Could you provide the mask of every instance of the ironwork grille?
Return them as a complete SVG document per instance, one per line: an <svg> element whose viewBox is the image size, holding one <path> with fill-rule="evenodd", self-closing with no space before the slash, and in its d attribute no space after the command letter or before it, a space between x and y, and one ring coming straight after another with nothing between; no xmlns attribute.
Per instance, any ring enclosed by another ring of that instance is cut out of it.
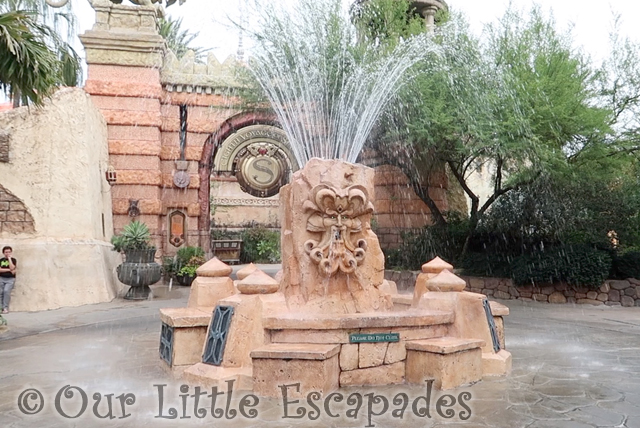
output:
<svg viewBox="0 0 640 428"><path fill-rule="evenodd" d="M214 312L206 341L205 350L203 356L203 363L219 366L222 363L224 350L229 329L231 324L231 319L234 312L234 308L230 306L217 306Z"/></svg>
<svg viewBox="0 0 640 428"><path fill-rule="evenodd" d="M492 340L494 352L498 352L501 349L498 335L497 330L491 310L489 302L486 298L483 301L483 305L487 319Z"/></svg>
<svg viewBox="0 0 640 428"><path fill-rule="evenodd" d="M173 349L174 335L174 327L170 326L165 323L162 323L159 351L161 358L165 361L171 366L172 364Z"/></svg>

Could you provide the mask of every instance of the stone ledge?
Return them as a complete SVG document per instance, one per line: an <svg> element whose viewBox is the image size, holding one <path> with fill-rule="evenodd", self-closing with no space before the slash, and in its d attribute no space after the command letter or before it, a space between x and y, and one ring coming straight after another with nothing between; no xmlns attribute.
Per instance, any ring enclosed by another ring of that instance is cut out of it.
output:
<svg viewBox="0 0 640 428"><path fill-rule="evenodd" d="M381 328L404 327L423 326L452 323L454 319L453 312L440 311L409 310L401 312L361 313L337 315L316 315L310 316L303 314L289 314L281 316L272 316L264 318L264 328L274 330L294 329L325 330L369 328Z"/></svg>
<svg viewBox="0 0 640 428"><path fill-rule="evenodd" d="M166 308L160 309L160 318L163 323L173 327L187 327L208 326L211 320L212 312L208 312L200 309L186 307L188 308Z"/></svg>
<svg viewBox="0 0 640 428"><path fill-rule="evenodd" d="M251 367L232 368L220 367L202 363L198 363L184 370L182 377L185 381L206 387L215 386L226 389L228 386L227 381L233 381L233 391L251 391L253 388L253 380Z"/></svg>
<svg viewBox="0 0 640 428"><path fill-rule="evenodd" d="M409 350L427 352L441 354L445 355L483 347L485 343L483 340L475 339L465 339L450 337L443 337L438 338L406 342L406 349Z"/></svg>
<svg viewBox="0 0 640 428"><path fill-rule="evenodd" d="M250 354L252 359L287 359L310 360L325 360L337 355L340 349L340 345L324 344L270 344L253 350Z"/></svg>
<svg viewBox="0 0 640 428"><path fill-rule="evenodd" d="M490 301L489 304L490 304L491 312L493 316L508 316L510 312L509 308L506 306L500 303L494 301Z"/></svg>

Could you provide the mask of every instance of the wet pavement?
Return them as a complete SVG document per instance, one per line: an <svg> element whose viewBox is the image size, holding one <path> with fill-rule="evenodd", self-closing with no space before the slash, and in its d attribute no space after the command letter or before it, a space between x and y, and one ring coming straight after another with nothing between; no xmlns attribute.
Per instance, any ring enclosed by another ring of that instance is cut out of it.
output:
<svg viewBox="0 0 640 428"><path fill-rule="evenodd" d="M550 428L611 427L640 428L640 308L623 308L541 304L532 302L501 301L512 309L505 321L507 349L513 354L513 373L508 377L490 379L452 391L432 391L428 397L428 386L399 386L344 389L327 402L313 398L284 406L282 399L274 400L260 399L257 404L242 391L235 391L227 407L228 393L221 394L212 409L211 389L198 393L193 385L181 390L182 383L164 369L158 358L160 324L158 308L186 306L188 287L155 287L155 299L133 303L119 299L111 303L33 313L9 313L9 329L0 333L0 427L91 427L108 426L127 427L203 425L221 427L394 427L407 426L430 427L527 427Z"/></svg>

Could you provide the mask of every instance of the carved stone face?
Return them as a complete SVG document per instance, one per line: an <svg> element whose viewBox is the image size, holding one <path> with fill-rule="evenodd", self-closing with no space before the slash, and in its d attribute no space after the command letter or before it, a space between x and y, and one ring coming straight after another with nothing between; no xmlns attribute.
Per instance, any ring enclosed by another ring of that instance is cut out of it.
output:
<svg viewBox="0 0 640 428"><path fill-rule="evenodd" d="M362 232L362 221L360 217L373 211L373 205L368 199L367 191L363 186L355 185L340 189L323 184L315 187L311 192L311 198L304 203L305 211L312 211L307 223L307 232L320 234L321 238L317 240L312 239L305 242L305 250L313 262L317 264L320 272L329 277L339 271L349 274L354 272L364 259L366 254L367 246L366 239L356 239L350 235Z"/></svg>

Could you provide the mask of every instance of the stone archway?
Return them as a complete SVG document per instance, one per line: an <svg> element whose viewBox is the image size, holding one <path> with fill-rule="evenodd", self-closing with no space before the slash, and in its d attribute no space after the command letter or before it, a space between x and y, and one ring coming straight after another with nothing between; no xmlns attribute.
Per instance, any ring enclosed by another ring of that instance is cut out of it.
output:
<svg viewBox="0 0 640 428"><path fill-rule="evenodd" d="M215 167L214 160L218 159L218 163L224 163L228 167L240 150L233 150L224 156L219 155L219 151L225 141L234 134L242 129L257 125L265 125L279 127L274 115L267 112L257 111L259 112L252 112L242 113L232 117L223 122L219 129L208 138L203 148L202 155L199 166L199 170L200 186L198 194L198 201L200 206L200 210L198 228L200 232L200 246L209 252L210 246L210 241L209 236L211 224L210 198L211 188L210 178ZM240 145L248 142L251 138L246 138L241 141L235 149L240 149Z"/></svg>

